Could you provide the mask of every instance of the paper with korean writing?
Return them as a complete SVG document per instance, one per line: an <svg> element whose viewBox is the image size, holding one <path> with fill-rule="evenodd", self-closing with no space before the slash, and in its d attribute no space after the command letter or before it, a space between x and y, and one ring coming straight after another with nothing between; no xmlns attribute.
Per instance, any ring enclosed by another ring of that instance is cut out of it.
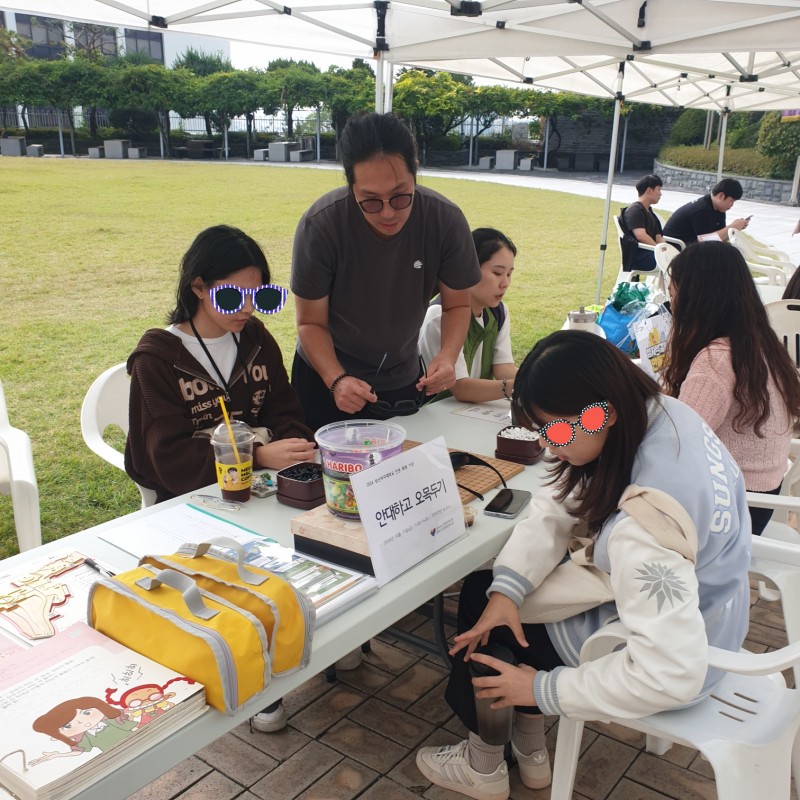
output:
<svg viewBox="0 0 800 800"><path fill-rule="evenodd" d="M413 448L353 475L351 480L368 543L377 582L381 587L408 569L462 536L465 531L462 505L449 456L443 437Z"/></svg>

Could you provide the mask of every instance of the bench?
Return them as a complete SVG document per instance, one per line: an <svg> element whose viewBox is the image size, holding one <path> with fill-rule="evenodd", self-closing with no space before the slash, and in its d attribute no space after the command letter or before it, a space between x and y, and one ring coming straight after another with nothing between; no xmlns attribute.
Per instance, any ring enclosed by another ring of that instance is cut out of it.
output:
<svg viewBox="0 0 800 800"><path fill-rule="evenodd" d="M479 169L484 169L486 170L493 169L495 165L495 156L485 156L480 158L479 159Z"/></svg>
<svg viewBox="0 0 800 800"><path fill-rule="evenodd" d="M44 149L43 145L39 144L33 144L26 147L26 152L27 156L32 157L44 157Z"/></svg>
<svg viewBox="0 0 800 800"><path fill-rule="evenodd" d="M186 158L188 154L188 147L184 146L171 147L171 153L174 158Z"/></svg>
<svg viewBox="0 0 800 800"><path fill-rule="evenodd" d="M104 140L105 156L106 159L123 159L128 157L128 150L131 144L131 140Z"/></svg>
<svg viewBox="0 0 800 800"><path fill-rule="evenodd" d="M8 136L0 138L0 155L8 157L22 157L26 156L26 142L24 137L15 137Z"/></svg>
<svg viewBox="0 0 800 800"><path fill-rule="evenodd" d="M189 139L187 142L187 154L189 158L201 159L202 158L220 158L222 150L221 146L217 148L212 140L205 140Z"/></svg>
<svg viewBox="0 0 800 800"><path fill-rule="evenodd" d="M521 171L533 171L535 164L535 158L533 157L520 158L518 169Z"/></svg>
<svg viewBox="0 0 800 800"><path fill-rule="evenodd" d="M133 159L141 159L147 157L147 148L142 146L140 147L129 147L128 152L128 158Z"/></svg>
<svg viewBox="0 0 800 800"><path fill-rule="evenodd" d="M264 148L260 149L255 149L253 152L253 157L254 161L268 161L269 152L268 148Z"/></svg>
<svg viewBox="0 0 800 800"><path fill-rule="evenodd" d="M515 150L496 150L495 168L498 170L512 170L516 169L520 155L519 151Z"/></svg>
<svg viewBox="0 0 800 800"><path fill-rule="evenodd" d="M89 147L88 152L89 158L99 159L105 157L105 149L102 145L97 147Z"/></svg>
<svg viewBox="0 0 800 800"><path fill-rule="evenodd" d="M304 150L292 150L289 154L289 158L291 162L297 162L310 161L314 160L314 150Z"/></svg>

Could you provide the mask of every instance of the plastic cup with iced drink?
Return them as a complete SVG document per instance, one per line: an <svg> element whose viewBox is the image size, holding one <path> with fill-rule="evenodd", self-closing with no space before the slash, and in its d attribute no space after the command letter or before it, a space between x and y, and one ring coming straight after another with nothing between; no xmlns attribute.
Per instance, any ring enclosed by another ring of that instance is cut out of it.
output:
<svg viewBox="0 0 800 800"><path fill-rule="evenodd" d="M230 424L230 428L224 423L217 426L211 438L211 443L214 448L217 480L224 500L245 502L250 499L253 462L253 444L256 436L246 423L234 420Z"/></svg>

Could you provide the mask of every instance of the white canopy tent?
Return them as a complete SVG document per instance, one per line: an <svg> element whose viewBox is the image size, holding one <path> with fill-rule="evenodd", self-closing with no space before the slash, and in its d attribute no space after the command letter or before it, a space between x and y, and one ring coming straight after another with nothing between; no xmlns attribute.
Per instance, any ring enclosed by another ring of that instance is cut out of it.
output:
<svg viewBox="0 0 800 800"><path fill-rule="evenodd" d="M686 108L710 109L721 113L721 153L724 146L725 124L730 111L800 108L800 0L482 0L386 0L351 2L344 0L207 0L11 0L11 10L120 27L153 27L328 54L377 59L376 108L391 108L391 65L411 65L616 99L598 279L599 298L618 135L620 103L634 101Z"/></svg>

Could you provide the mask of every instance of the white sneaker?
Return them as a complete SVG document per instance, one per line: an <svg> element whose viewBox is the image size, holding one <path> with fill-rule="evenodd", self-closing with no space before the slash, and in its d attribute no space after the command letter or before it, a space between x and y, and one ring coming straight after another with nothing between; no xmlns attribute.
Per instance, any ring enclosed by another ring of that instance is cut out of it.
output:
<svg viewBox="0 0 800 800"><path fill-rule="evenodd" d="M520 777L524 785L533 789L541 789L550 785L552 778L549 755L546 749L534 752L527 756L521 753L512 742L512 751L518 763Z"/></svg>
<svg viewBox="0 0 800 800"><path fill-rule="evenodd" d="M360 646L335 662L335 666L336 670L347 671L356 669L363 663L363 655Z"/></svg>
<svg viewBox="0 0 800 800"><path fill-rule="evenodd" d="M254 729L260 732L270 733L279 731L287 727L288 717L282 701L275 710L271 711L263 710L251 718L251 724Z"/></svg>
<svg viewBox="0 0 800 800"><path fill-rule="evenodd" d="M416 763L423 775L435 785L467 796L479 800L508 800L510 793L510 786L507 767L504 761L492 774L484 774L476 771L469 765L467 753L468 741L464 740L456 745L440 747L426 747L419 750L416 756Z"/></svg>

